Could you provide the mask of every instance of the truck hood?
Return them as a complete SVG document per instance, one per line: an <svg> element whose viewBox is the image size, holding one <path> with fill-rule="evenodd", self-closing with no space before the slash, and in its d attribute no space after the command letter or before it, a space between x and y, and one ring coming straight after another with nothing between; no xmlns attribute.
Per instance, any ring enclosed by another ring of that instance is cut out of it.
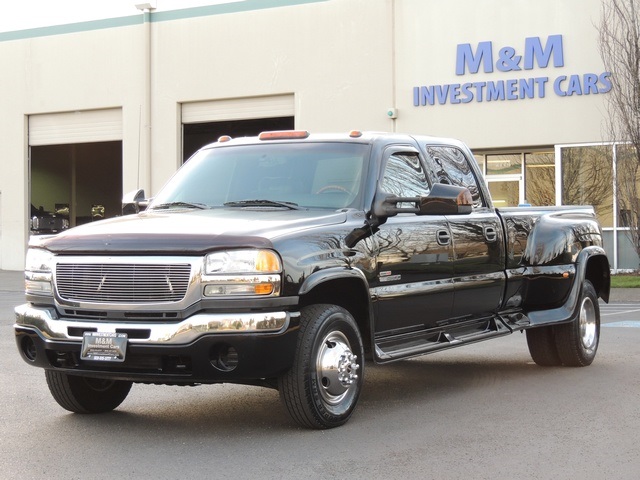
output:
<svg viewBox="0 0 640 480"><path fill-rule="evenodd" d="M232 208L223 209L154 211L128 216L99 221L70 229L56 236L41 240L41 245L56 254L146 254L202 254L217 248L273 248L272 240L292 232L342 223L346 222L347 214L341 211L337 212L296 210L267 210Z"/></svg>

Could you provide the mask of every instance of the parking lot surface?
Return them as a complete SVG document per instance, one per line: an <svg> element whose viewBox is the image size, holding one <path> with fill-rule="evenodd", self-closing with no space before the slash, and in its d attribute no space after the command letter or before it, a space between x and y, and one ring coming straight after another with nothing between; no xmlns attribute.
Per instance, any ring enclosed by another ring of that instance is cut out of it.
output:
<svg viewBox="0 0 640 480"><path fill-rule="evenodd" d="M233 385L186 387L135 385L129 397L115 412L99 415L73 415L60 408L49 395L42 370L27 366L19 357L13 341L13 307L23 301L21 273L0 271L0 479L79 479L138 478L171 479L191 478L284 479L316 478L385 479L548 479L636 479L640 468L638 446L640 435L640 297L634 301L634 292L617 293L612 304L602 306L602 328L599 352L593 365L586 368L543 368L535 365L529 356L524 335L518 333L484 343L383 366L367 365L364 391L355 414L345 426L325 432L299 429L288 417L275 390Z"/></svg>

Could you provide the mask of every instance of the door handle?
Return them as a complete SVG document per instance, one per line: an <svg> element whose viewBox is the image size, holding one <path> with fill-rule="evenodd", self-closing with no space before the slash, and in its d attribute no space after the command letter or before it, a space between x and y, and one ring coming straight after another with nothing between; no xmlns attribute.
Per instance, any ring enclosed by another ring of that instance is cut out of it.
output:
<svg viewBox="0 0 640 480"><path fill-rule="evenodd" d="M449 244L451 240L451 236L448 230L447 230L441 229L443 230L438 230L436 234L437 239L437 243L442 246L448 245Z"/></svg>
<svg viewBox="0 0 640 480"><path fill-rule="evenodd" d="M488 226L484 227L484 233L485 239L489 242L493 242L497 241L497 231L495 227L491 226Z"/></svg>

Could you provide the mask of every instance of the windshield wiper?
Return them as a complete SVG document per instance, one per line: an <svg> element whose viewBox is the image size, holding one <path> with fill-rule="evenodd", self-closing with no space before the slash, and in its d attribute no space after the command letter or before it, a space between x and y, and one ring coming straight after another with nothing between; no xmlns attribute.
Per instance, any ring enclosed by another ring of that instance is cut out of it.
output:
<svg viewBox="0 0 640 480"><path fill-rule="evenodd" d="M176 201L174 202L170 202L152 206L152 210L161 209L168 209L176 207L190 208L199 209L205 209L210 207L206 204L198 203L192 203L180 201Z"/></svg>
<svg viewBox="0 0 640 480"><path fill-rule="evenodd" d="M292 202L282 201L278 201L263 199L255 199L251 200L244 200L227 202L222 205L229 207L260 207L264 206L279 207L287 208L293 210L298 210L303 209L296 204Z"/></svg>

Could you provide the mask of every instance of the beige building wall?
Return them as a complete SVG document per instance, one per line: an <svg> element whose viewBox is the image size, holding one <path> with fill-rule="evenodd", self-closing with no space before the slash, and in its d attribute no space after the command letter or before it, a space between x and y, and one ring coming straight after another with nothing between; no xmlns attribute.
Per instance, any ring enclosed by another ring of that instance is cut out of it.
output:
<svg viewBox="0 0 640 480"><path fill-rule="evenodd" d="M131 26L114 29L95 30L79 33L31 38L22 40L0 42L0 55L6 67L0 80L0 87L3 93L0 119L0 130L3 140L0 144L2 171L0 178L0 190L3 199L0 214L0 269L21 269L28 236L29 197L28 115L121 107L123 117L124 183L132 189L137 175L139 108L143 101L143 86L139 80L141 73L141 28Z"/></svg>
<svg viewBox="0 0 640 480"><path fill-rule="evenodd" d="M151 15L151 22L143 22L143 14L106 28L96 28L93 23L75 33L25 36L14 39L0 34L0 57L2 61L0 120L0 163L0 269L21 269L28 236L29 176L28 153L28 115L112 108L122 108L123 192L141 186L152 196L176 170L181 160L181 105L185 102L237 99L287 94L294 96L295 127L312 131L347 131L353 129L406 132L458 137L474 148L499 148L601 141L604 94L558 97L548 90L545 98L421 106L413 106L413 89L417 86L458 84L466 82L507 80L516 78L601 73L603 69L597 50L597 32L594 25L599 16L600 0L483 1L391 0L332 0L308 2L277 8L277 0L265 0L264 5L273 8L212 14L174 15L166 11ZM510 45L521 56L525 38L562 34L565 66L533 70L455 75L456 49L458 44L492 41L496 58L499 49ZM397 119L387 116L389 108L397 109ZM144 118L149 107L151 118Z"/></svg>
<svg viewBox="0 0 640 480"><path fill-rule="evenodd" d="M391 122L386 116L386 109L393 101L391 86L392 70L392 46L391 3L383 0L336 0L296 6L153 23L153 163L153 191L157 190L177 167L180 157L177 130L180 124L180 103L185 102L291 94L295 96L295 127L316 131L346 131L354 129L390 130Z"/></svg>
<svg viewBox="0 0 640 480"><path fill-rule="evenodd" d="M504 1L499 0L440 2L417 0L396 0L396 9L398 130L458 137L476 149L602 141L603 95L573 95L561 98L553 93L552 82L559 76L583 75L587 73L602 74L604 69L598 53L596 24L599 19L601 0L543 0L532 2L524 0ZM564 66L515 71L484 73L481 68L477 74L456 75L456 50L458 44L469 43L475 48L479 42L493 41L494 63L499 62L499 49L513 46L516 55L524 55L525 37L541 37L543 43L549 35L562 35L564 50ZM531 77L549 77L544 98L482 102L414 107L412 92L414 86L461 84L468 82L496 81Z"/></svg>

